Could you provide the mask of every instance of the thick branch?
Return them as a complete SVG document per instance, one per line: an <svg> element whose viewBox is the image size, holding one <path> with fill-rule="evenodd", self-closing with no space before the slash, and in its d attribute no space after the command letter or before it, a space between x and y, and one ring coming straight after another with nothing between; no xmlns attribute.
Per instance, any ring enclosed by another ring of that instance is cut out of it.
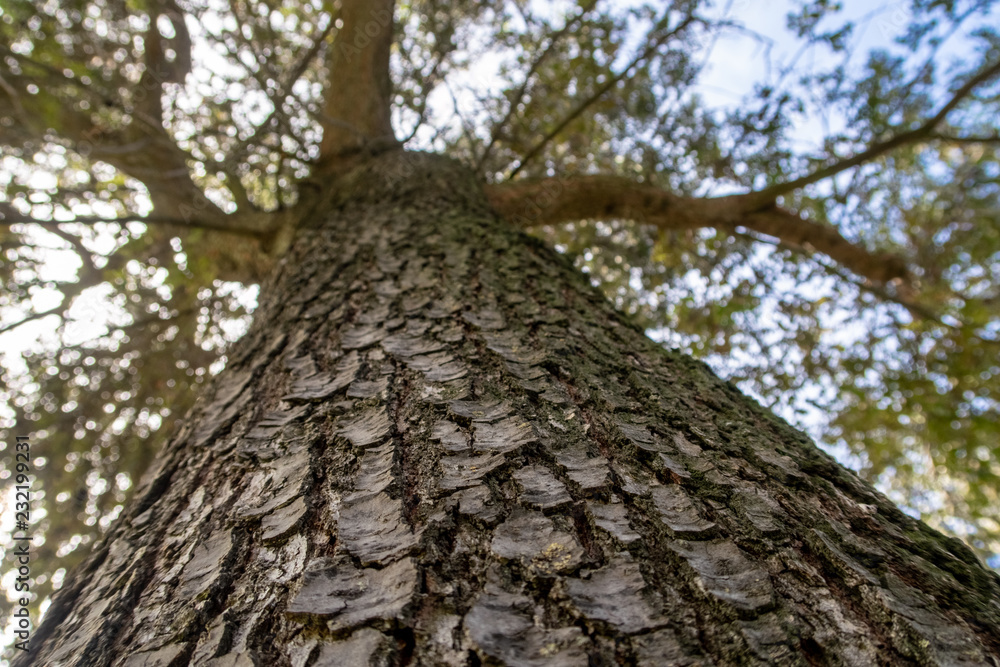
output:
<svg viewBox="0 0 1000 667"><path fill-rule="evenodd" d="M384 140L393 136L391 124L391 82L389 72L390 51L392 39L394 0L342 0L339 17L342 22L335 38L330 59L330 77L325 95L324 114L324 134L320 149L321 159L354 152L363 148L371 141Z"/></svg>
<svg viewBox="0 0 1000 667"><path fill-rule="evenodd" d="M874 253L845 239L836 228L810 221L793 212L775 206L764 210L748 213L739 220L738 226L779 239L786 245L821 252L852 272L877 284L885 284L897 279L908 282L910 276L905 260L890 253Z"/></svg>
<svg viewBox="0 0 1000 667"><path fill-rule="evenodd" d="M881 156L897 148L922 140L936 138L935 130L945 119L975 88L1000 74L1000 60L990 66L986 67L957 90L943 107L932 117L915 129L896 133L888 139L874 144L867 149L855 155L820 169L794 180L772 186L751 195L754 202L762 205L773 201L778 197L831 177Z"/></svg>
<svg viewBox="0 0 1000 667"><path fill-rule="evenodd" d="M10 204L0 203L0 229L15 224L38 224L51 231L62 224L73 223L89 225L101 222L114 223L140 222L149 225L147 251L152 256L170 256L170 238L180 237L185 244L192 234L196 236L200 255L210 259L219 279L249 283L261 280L271 268L283 235L296 226L300 211L296 208L269 212L255 211L202 219L181 219L158 216L124 216L119 218L95 216L79 216L69 220L42 220L18 213Z"/></svg>
<svg viewBox="0 0 1000 667"><path fill-rule="evenodd" d="M96 123L91 113L82 111L60 94L61 84L75 84L75 80L60 76L60 85L43 85L36 95L21 94L35 79L37 69L46 70L49 66L34 62L24 63L25 73L17 77L9 76L0 84L0 107L16 109L17 130L28 136L42 138L52 129L81 156L102 160L144 183L148 189L155 213L158 217L176 219L183 225L199 221L214 227L231 228L232 221L223 222L225 214L205 198L201 190L191 179L188 167L188 155L179 148L163 125L162 90L164 84L183 80L189 68L190 42L181 11L172 0L155 5L150 15L150 27L145 34L144 69L139 81L123 100L110 93L106 103L118 104L132 121L118 130ZM176 36L165 43L156 26L156 19L162 13L173 23ZM174 61L167 61L166 50L168 45L177 53Z"/></svg>
<svg viewBox="0 0 1000 667"><path fill-rule="evenodd" d="M553 178L510 182L485 188L488 198L498 213L517 226L528 228L586 219L627 219L669 230L711 227L730 232L740 227L776 238L789 245L826 254L847 269L877 284L884 284L896 279L907 279L909 275L904 260L893 255L873 253L847 240L834 228L804 219L796 214L773 206L755 210L752 200L745 194L709 199L682 197L648 184L637 183L624 177L607 175L591 175L563 179Z"/></svg>

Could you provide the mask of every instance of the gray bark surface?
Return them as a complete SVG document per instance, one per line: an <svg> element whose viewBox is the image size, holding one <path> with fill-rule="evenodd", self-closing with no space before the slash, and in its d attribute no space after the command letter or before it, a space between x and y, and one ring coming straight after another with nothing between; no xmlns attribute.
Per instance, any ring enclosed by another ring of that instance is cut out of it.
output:
<svg viewBox="0 0 1000 667"><path fill-rule="evenodd" d="M54 600L25 665L201 666L480 665L540 666L633 665L1000 664L1000 577L984 568L965 546L908 517L794 430L689 358L662 350L622 319L564 258L497 220L466 170L442 158L396 152L381 156L344 179L301 231L262 295L254 324L210 390L168 443L118 523Z"/></svg>

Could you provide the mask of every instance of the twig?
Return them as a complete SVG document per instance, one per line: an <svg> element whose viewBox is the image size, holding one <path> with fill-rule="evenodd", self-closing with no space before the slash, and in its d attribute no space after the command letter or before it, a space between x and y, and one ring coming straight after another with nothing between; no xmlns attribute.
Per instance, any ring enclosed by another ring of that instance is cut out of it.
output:
<svg viewBox="0 0 1000 667"><path fill-rule="evenodd" d="M507 177L507 181L514 178L524 167L546 147L551 140L628 75L635 67L647 59L661 46L680 32L688 27L695 19L693 15L688 15L676 28L668 32L652 43L637 56L620 72L611 78L580 104L526 153Z"/></svg>
<svg viewBox="0 0 1000 667"><path fill-rule="evenodd" d="M894 149L921 139L930 138L934 130L957 105L977 87L1000 73L1000 61L985 68L959 88L945 105L931 118L915 129L899 133L884 141L875 143L866 150L851 157L817 170L812 173L789 182L778 184L748 195L754 203L763 206L771 203L778 197L831 177L882 155Z"/></svg>
<svg viewBox="0 0 1000 667"><path fill-rule="evenodd" d="M263 230L255 228L247 228L235 223L231 225L206 219L186 219L163 216L109 218L102 216L81 216L68 220L40 220L27 215L16 214L16 216L0 218L0 227L9 226L15 224L36 224L48 229L62 224L75 223L88 225L102 223L124 224L130 222L136 222L152 225L174 225L180 227L205 229L230 233L257 238ZM240 215L235 215L233 219L239 219Z"/></svg>
<svg viewBox="0 0 1000 667"><path fill-rule="evenodd" d="M475 167L476 172L480 171L506 126L512 118L525 94L529 83L534 75L552 52L562 38L592 9L596 4L597 0L592 0L581 8L580 12L569 21L559 30L553 34L547 47L534 61L526 74L520 86L513 97L505 115L492 131L490 141L477 161Z"/></svg>

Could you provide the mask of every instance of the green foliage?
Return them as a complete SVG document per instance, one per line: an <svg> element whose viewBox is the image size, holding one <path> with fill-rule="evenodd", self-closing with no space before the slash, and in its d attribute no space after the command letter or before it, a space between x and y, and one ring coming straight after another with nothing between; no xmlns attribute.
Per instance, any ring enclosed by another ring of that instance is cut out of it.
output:
<svg viewBox="0 0 1000 667"><path fill-rule="evenodd" d="M204 213L190 193L202 193L232 220L249 220L294 206L318 158L325 95L339 92L324 64L338 32L335 4L318 0L258 0L10 2L0 10L0 192L3 349L23 351L5 356L2 422L7 436L29 430L37 436L40 496L34 532L44 538L35 572L40 603L119 511L156 447L193 402L197 386L224 364L226 346L239 336L255 301L251 279L231 273L233 241L213 231L155 221L164 200ZM535 231L572 256L597 284L663 342L695 353L851 461L906 508L966 539L985 557L1000 555L1000 166L999 85L995 76L958 101L932 130L826 178L781 191L780 205L832 228L863 250L905 258L913 280L876 285L803 246L742 228L661 230L625 220L594 219ZM937 113L962 84L1000 59L994 3L917 0L874 15L847 17L852 3L793 2L787 20L789 51L734 105L711 104L703 83L720 49L755 36L708 2L668 2L399 1L392 64L395 127L410 147L444 151L469 163L486 181L612 172L691 198L776 188L919 127ZM861 39L877 29L884 38L871 50ZM180 169L183 185L163 180Z"/></svg>

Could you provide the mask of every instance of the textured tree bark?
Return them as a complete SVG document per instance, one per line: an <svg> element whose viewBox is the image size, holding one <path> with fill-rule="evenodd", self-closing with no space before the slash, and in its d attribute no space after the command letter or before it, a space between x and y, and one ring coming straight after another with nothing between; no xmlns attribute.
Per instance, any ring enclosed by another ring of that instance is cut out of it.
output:
<svg viewBox="0 0 1000 667"><path fill-rule="evenodd" d="M325 159L341 157L364 148L375 140L395 142L391 122L391 93L390 62L394 0L341 0L337 19L340 23L329 61L330 76L324 107L324 131L319 154Z"/></svg>
<svg viewBox="0 0 1000 667"><path fill-rule="evenodd" d="M467 171L444 158L395 152L380 156L351 174L312 215L264 290L255 323L208 394L166 446L126 512L81 570L71 574L36 635L27 663L38 665L198 666L461 665L997 664L1000 653L1000 577L982 567L968 549L907 516L795 431L687 357L663 351L630 325L563 258L497 219Z"/></svg>

